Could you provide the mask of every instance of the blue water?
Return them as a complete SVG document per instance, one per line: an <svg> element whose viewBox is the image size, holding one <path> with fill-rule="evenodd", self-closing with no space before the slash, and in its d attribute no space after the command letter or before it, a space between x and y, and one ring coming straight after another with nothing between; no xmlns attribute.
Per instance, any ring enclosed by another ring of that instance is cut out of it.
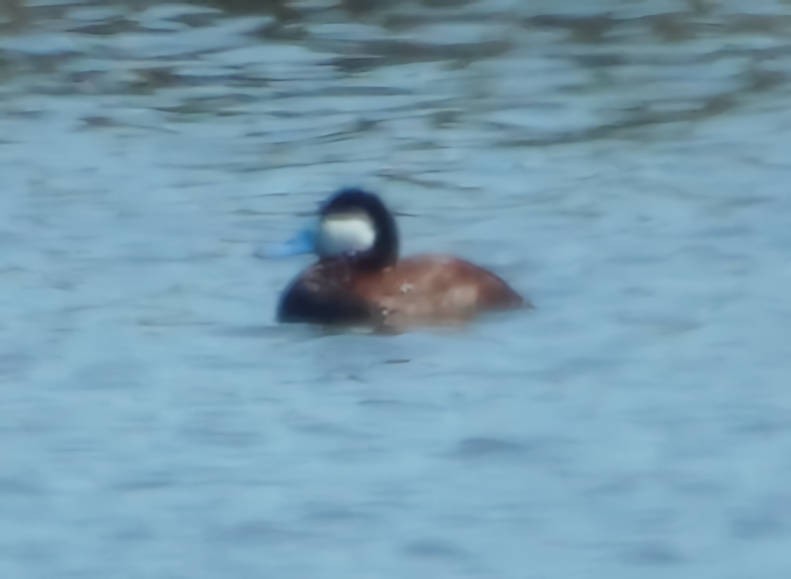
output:
<svg viewBox="0 0 791 579"><path fill-rule="evenodd" d="M791 136L791 9L787 2L509 2L505 1L186 3L30 0L4 3L0 16L0 572L2 578L362 578L445 577L565 579L579 577L787 578L791 572L791 299ZM277 294L307 260L255 260L255 247L291 236L325 194L348 183L374 187L400 212L405 252L450 251L494 269L537 303L534 311L488 317L468 327L381 337L275 324Z"/></svg>

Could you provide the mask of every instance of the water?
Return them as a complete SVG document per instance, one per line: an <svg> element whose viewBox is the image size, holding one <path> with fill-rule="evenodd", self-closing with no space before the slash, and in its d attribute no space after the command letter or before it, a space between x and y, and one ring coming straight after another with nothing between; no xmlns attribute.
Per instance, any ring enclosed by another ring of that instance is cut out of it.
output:
<svg viewBox="0 0 791 579"><path fill-rule="evenodd" d="M603 577L786 578L791 567L791 401L789 379L791 160L791 4L784 2L607 1L571 2L182 2L5 1L0 12L0 238L2 242L0 305L0 577L481 577L536 578ZM347 183L375 187L400 212L406 252L450 251L495 269L538 304L535 311L487 318L467 328L378 337L278 326L273 317L278 292L306 261L263 262L250 257L255 246L290 236L324 195Z"/></svg>

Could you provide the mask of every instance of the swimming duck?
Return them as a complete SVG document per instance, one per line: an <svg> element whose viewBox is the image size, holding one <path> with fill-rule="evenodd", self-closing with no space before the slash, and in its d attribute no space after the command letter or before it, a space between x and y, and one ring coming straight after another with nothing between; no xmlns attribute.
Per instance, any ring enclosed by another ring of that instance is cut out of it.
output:
<svg viewBox="0 0 791 579"><path fill-rule="evenodd" d="M313 251L319 259L297 276L283 292L277 310L277 319L281 322L305 322L329 325L365 325L384 330L401 330L413 326L456 323L466 321L481 311L510 309L525 305L525 300L497 275L463 259L442 255L424 255L399 259L399 238L395 218L377 195L357 188L339 190L321 206L317 229L302 235L279 251L280 256Z"/></svg>

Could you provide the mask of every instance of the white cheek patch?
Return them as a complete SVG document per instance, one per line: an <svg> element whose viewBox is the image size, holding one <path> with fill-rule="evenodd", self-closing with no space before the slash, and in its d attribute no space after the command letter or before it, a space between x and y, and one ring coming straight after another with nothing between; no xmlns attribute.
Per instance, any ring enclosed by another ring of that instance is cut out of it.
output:
<svg viewBox="0 0 791 579"><path fill-rule="evenodd" d="M327 257L337 256L347 253L366 251L373 246L376 236L375 228L371 220L365 214L343 214L327 216L320 224L317 241L317 248L319 255Z"/></svg>

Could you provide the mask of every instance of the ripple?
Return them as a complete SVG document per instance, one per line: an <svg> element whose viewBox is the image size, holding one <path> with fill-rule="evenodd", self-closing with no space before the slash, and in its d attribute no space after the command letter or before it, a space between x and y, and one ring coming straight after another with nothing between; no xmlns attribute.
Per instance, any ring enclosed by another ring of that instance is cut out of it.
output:
<svg viewBox="0 0 791 579"><path fill-rule="evenodd" d="M438 559L458 560L466 558L468 555L465 550L458 547L451 542L439 539L427 539L409 541L403 548L406 554L410 556L419 558Z"/></svg>
<svg viewBox="0 0 791 579"><path fill-rule="evenodd" d="M452 454L465 460L472 460L490 458L506 458L524 455L530 452L529 446L520 442L503 439L483 437L466 438L459 442Z"/></svg>

